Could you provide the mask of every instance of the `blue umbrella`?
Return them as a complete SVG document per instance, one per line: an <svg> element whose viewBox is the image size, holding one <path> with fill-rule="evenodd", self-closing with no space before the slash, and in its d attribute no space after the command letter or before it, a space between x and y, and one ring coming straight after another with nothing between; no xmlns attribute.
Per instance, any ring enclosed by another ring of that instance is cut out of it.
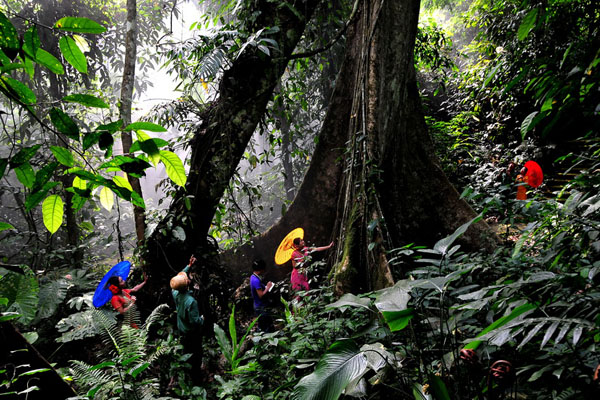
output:
<svg viewBox="0 0 600 400"><path fill-rule="evenodd" d="M107 283L109 279L113 276L118 276L125 280L127 279L130 271L131 262L127 261L122 261L112 267L104 276L97 287L93 297L93 305L98 308L103 306L105 304L112 298L113 294L109 289Z"/></svg>

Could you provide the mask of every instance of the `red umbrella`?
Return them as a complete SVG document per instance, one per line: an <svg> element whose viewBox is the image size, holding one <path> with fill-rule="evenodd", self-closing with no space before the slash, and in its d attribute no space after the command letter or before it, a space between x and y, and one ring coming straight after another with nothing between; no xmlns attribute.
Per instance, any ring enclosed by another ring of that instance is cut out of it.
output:
<svg viewBox="0 0 600 400"><path fill-rule="evenodd" d="M531 187L536 188L542 184L543 178L543 173L541 168L539 164L534 161L527 161L524 166L527 170L526 176L528 177L527 182Z"/></svg>

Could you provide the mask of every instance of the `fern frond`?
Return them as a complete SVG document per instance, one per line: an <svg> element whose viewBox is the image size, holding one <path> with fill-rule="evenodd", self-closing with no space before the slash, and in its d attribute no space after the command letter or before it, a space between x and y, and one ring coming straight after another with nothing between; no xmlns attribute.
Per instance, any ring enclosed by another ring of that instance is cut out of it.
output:
<svg viewBox="0 0 600 400"><path fill-rule="evenodd" d="M167 304L161 304L154 309L148 317L146 321L142 327L144 330L148 331L151 326L158 321L164 320L165 317L168 316L171 310Z"/></svg>
<svg viewBox="0 0 600 400"><path fill-rule="evenodd" d="M58 278L60 279L53 280L41 286L39 292L38 311L36 318L39 320L49 317L55 313L59 305L62 303L66 296L70 284L65 278Z"/></svg>
<svg viewBox="0 0 600 400"><path fill-rule="evenodd" d="M92 369L93 366L78 360L72 360L70 370L78 385L87 391L95 387L101 386L111 382L115 377L99 369Z"/></svg>

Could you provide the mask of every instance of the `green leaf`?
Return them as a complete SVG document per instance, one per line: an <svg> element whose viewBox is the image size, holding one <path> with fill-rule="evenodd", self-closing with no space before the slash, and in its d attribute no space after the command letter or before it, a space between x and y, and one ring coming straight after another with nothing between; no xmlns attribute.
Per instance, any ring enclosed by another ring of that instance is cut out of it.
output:
<svg viewBox="0 0 600 400"><path fill-rule="evenodd" d="M87 60L84 54L80 49L72 38L67 36L63 36L59 41L59 46L62 53L66 61L70 64L77 70L82 73L87 74L88 68L87 64Z"/></svg>
<svg viewBox="0 0 600 400"><path fill-rule="evenodd" d="M80 137L79 129L76 123L65 113L61 110L57 108L52 108L49 113L51 121L58 131L64 134L70 138L74 140L79 141L79 135Z"/></svg>
<svg viewBox="0 0 600 400"><path fill-rule="evenodd" d="M161 160L166 167L166 171L171 180L176 184L183 187L187 181L187 177L185 173L185 169L182 162L176 154L172 152L168 151L160 151Z"/></svg>
<svg viewBox="0 0 600 400"><path fill-rule="evenodd" d="M130 199L133 205L143 208L145 208L145 203L143 199L137 192L133 191L131 191L130 194Z"/></svg>
<svg viewBox="0 0 600 400"><path fill-rule="evenodd" d="M102 164L99 169L107 169L107 171L123 171L131 175L139 178L145 175L144 170L152 166L150 163L139 157L116 156L112 160Z"/></svg>
<svg viewBox="0 0 600 400"><path fill-rule="evenodd" d="M64 206L63 201L60 196L56 195L52 195L47 197L44 201L42 205L43 219L44 224L50 233L55 233L59 229L62 224L64 210Z"/></svg>
<svg viewBox="0 0 600 400"><path fill-rule="evenodd" d="M20 315L19 322L26 324L33 320L37 312L39 285L33 272L28 266L22 265L23 274L12 272L6 274L0 281L0 293L2 293L2 297L8 298L8 307L4 312L5 314L15 312Z"/></svg>
<svg viewBox="0 0 600 400"><path fill-rule="evenodd" d="M96 129L96 131L107 131L111 133L111 134L117 132L122 126L123 122L120 118L120 120L108 123L109 124L105 124L99 125Z"/></svg>
<svg viewBox="0 0 600 400"><path fill-rule="evenodd" d="M133 191L133 189L131 185L128 180L124 177L117 175L113 177L113 182L114 180L115 184L119 186L127 189L131 191Z"/></svg>
<svg viewBox="0 0 600 400"><path fill-rule="evenodd" d="M24 84L6 75L2 75L1 78L2 82L8 91L10 93L19 101L25 104L30 105L36 103L36 97L33 91L28 87Z"/></svg>
<svg viewBox="0 0 600 400"><path fill-rule="evenodd" d="M37 152L41 146L41 143L33 146L29 147L22 148L15 156L10 159L10 169L15 168L19 166L24 163L28 162Z"/></svg>
<svg viewBox="0 0 600 400"><path fill-rule="evenodd" d="M518 29L517 36L519 41L523 40L529 35L530 31L534 28L537 18L538 12L538 8L534 8L528 12Z"/></svg>
<svg viewBox="0 0 600 400"><path fill-rule="evenodd" d="M430 388L430 392L432 393L434 399L439 400L450 400L449 392L445 384L439 376L432 374L429 377Z"/></svg>
<svg viewBox="0 0 600 400"><path fill-rule="evenodd" d="M32 81L34 79L35 71L35 67L34 63L31 58L26 57L24 61L24 67L26 72L29 76Z"/></svg>
<svg viewBox="0 0 600 400"><path fill-rule="evenodd" d="M100 192L99 195L101 205L107 210L109 211L111 210L113 205L114 205L114 198L113 193L109 188L105 187L103 187Z"/></svg>
<svg viewBox="0 0 600 400"><path fill-rule="evenodd" d="M0 73L5 73L16 70L25 68L25 65L20 63L10 63L0 67Z"/></svg>
<svg viewBox="0 0 600 400"><path fill-rule="evenodd" d="M231 365L232 359L232 348L228 338L223 329L219 325L215 323L214 326L215 337L223 355L228 361Z"/></svg>
<svg viewBox="0 0 600 400"><path fill-rule="evenodd" d="M39 204L49 191L60 183L56 182L47 182L43 187L43 188L32 193L26 198L25 205L26 210L29 211L38 204Z"/></svg>
<svg viewBox="0 0 600 400"><path fill-rule="evenodd" d="M537 306L530 303L526 303L517 307L508 315L502 317L488 326L477 335L476 338L486 334L491 331L495 329L499 328L505 325L512 320L527 312L528 312L537 308ZM475 349L482 343L479 341L473 340L464 347L466 349Z"/></svg>
<svg viewBox="0 0 600 400"><path fill-rule="evenodd" d="M35 173L33 169L29 163L25 163L14 169L15 173L19 181L26 187L32 189L35 182Z"/></svg>
<svg viewBox="0 0 600 400"><path fill-rule="evenodd" d="M535 125L533 122L535 117L539 114L536 110L535 112L530 113L523 121L521 125L521 135L522 139L524 139L527 133L532 130Z"/></svg>
<svg viewBox="0 0 600 400"><path fill-rule="evenodd" d="M368 309L370 308L371 300L367 298L362 298L357 296L353 294L347 293L342 296L339 300L326 306L326 308L340 308L349 306L354 307L359 307Z"/></svg>
<svg viewBox="0 0 600 400"><path fill-rule="evenodd" d="M78 103L85 106L89 107L102 108L109 108L109 105L99 98L91 95L83 94L74 94L66 96L61 100L68 102Z"/></svg>
<svg viewBox="0 0 600 400"><path fill-rule="evenodd" d="M64 68L58 59L44 49L38 48L35 59L36 62L50 70L52 72L58 75L64 74Z"/></svg>
<svg viewBox="0 0 600 400"><path fill-rule="evenodd" d="M20 46L18 32L4 13L0 12L0 45L3 49L18 50Z"/></svg>
<svg viewBox="0 0 600 400"><path fill-rule="evenodd" d="M139 122L135 122L129 125L122 130L126 131L135 130L144 130L154 132L165 132L168 130L160 125L148 122L140 121Z"/></svg>
<svg viewBox="0 0 600 400"><path fill-rule="evenodd" d="M142 131L137 131L138 143L142 151L149 155L149 158L153 165L156 166L160 160L160 151L155 141L148 135Z"/></svg>
<svg viewBox="0 0 600 400"><path fill-rule="evenodd" d="M23 50L27 56L34 60L38 49L40 48L41 44L38 33L37 28L34 24L25 32L23 46Z"/></svg>
<svg viewBox="0 0 600 400"><path fill-rule="evenodd" d="M83 149L86 150L95 144L100 140L100 138L106 131L97 131L93 132L89 132L84 135L83 140Z"/></svg>
<svg viewBox="0 0 600 400"><path fill-rule="evenodd" d="M141 364L140 364L130 371L130 375L131 374L133 378L135 378L142 372L147 369L150 365L150 363L149 362L145 362Z"/></svg>
<svg viewBox="0 0 600 400"><path fill-rule="evenodd" d="M313 373L302 378L296 386L292 395L292 399L299 400L317 399L322 400L336 400L349 383L362 376L367 371L367 360L363 352L362 353L353 340L346 339L334 343L328 350L318 363Z"/></svg>
<svg viewBox="0 0 600 400"><path fill-rule="evenodd" d="M56 162L52 162L45 165L39 170L36 174L33 190L36 191L43 187L50 179L53 175L56 169L60 165Z"/></svg>
<svg viewBox="0 0 600 400"><path fill-rule="evenodd" d="M475 223L482 219L482 215L478 215L478 216L457 228L453 234L440 240L435 244L433 249L443 255L447 253L449 248L450 248L457 238L464 234L471 224Z"/></svg>
<svg viewBox="0 0 600 400"><path fill-rule="evenodd" d="M65 31L80 33L85 33L98 34L103 33L107 30L103 26L96 22L92 20L87 18L77 17L63 17L53 26L56 28Z"/></svg>
<svg viewBox="0 0 600 400"><path fill-rule="evenodd" d="M72 153L67 149L63 147L57 146L51 146L50 148L56 159L62 164L68 167L73 167L74 165L74 159Z"/></svg>
<svg viewBox="0 0 600 400"><path fill-rule="evenodd" d="M1 222L0 220L0 232L6 230L12 230L16 229L10 224L5 222Z"/></svg>
<svg viewBox="0 0 600 400"><path fill-rule="evenodd" d="M399 331L405 328L414 316L414 310L411 308L407 308L406 310L400 311L383 311L382 314L391 331L394 332Z"/></svg>

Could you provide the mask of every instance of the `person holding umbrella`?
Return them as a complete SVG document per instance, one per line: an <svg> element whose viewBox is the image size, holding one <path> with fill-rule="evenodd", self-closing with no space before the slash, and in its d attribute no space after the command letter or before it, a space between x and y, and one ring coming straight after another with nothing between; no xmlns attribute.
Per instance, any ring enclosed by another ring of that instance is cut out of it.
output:
<svg viewBox="0 0 600 400"><path fill-rule="evenodd" d="M144 281L131 289L126 288L127 285L125 280L120 276L111 276L108 280L108 288L112 293L111 304L116 311L123 315L135 304L136 297L130 294L135 293L141 289L147 283L147 277L145 272L143 272L144 277Z"/></svg>

